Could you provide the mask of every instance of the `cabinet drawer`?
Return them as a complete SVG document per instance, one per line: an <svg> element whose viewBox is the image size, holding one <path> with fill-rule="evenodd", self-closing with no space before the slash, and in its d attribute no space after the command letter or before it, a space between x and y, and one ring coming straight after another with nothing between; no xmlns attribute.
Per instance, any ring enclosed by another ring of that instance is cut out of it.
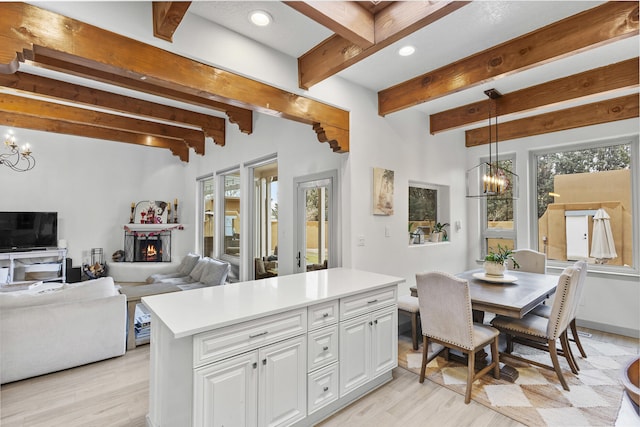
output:
<svg viewBox="0 0 640 427"><path fill-rule="evenodd" d="M309 372L334 362L338 360L338 344L339 340L337 323L336 325L331 326L314 331L308 333L307 367Z"/></svg>
<svg viewBox="0 0 640 427"><path fill-rule="evenodd" d="M340 300L340 318L345 319L355 317L389 305L395 304L397 300L397 286L392 286L377 290L344 298Z"/></svg>
<svg viewBox="0 0 640 427"><path fill-rule="evenodd" d="M282 340L302 334L306 332L307 310L303 308L242 323L217 330L202 333L194 336L193 343L194 347L193 356L193 362L195 367L212 362Z"/></svg>
<svg viewBox="0 0 640 427"><path fill-rule="evenodd" d="M308 307L308 329L311 330L317 329L325 326L337 323L338 317L338 300L331 301L315 305Z"/></svg>
<svg viewBox="0 0 640 427"><path fill-rule="evenodd" d="M335 363L308 375L308 415L309 415L330 403L335 401L339 398L338 387L338 363Z"/></svg>

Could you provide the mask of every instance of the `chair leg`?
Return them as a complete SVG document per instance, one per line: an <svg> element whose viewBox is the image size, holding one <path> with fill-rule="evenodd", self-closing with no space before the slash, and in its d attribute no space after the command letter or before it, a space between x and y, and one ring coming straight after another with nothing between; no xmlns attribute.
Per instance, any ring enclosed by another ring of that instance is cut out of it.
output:
<svg viewBox="0 0 640 427"><path fill-rule="evenodd" d="M475 368L475 353L473 350L468 353L467 362L468 362L467 383L465 397L465 404L468 404L470 401L471 391L475 373L474 366Z"/></svg>
<svg viewBox="0 0 640 427"><path fill-rule="evenodd" d="M556 340L551 338L548 342L549 351L552 361L554 369L565 391L570 391L569 387L566 382L562 373L559 363L556 344Z"/></svg>
<svg viewBox="0 0 640 427"><path fill-rule="evenodd" d="M510 354L513 352L513 336L507 333L506 336L506 346L505 353Z"/></svg>
<svg viewBox="0 0 640 427"><path fill-rule="evenodd" d="M423 346L422 361L420 377L419 379L419 383L423 383L425 378L426 369L428 353L428 338L427 336L423 336Z"/></svg>
<svg viewBox="0 0 640 427"><path fill-rule="evenodd" d="M491 348L491 352L492 362L495 362L494 370L493 371L493 375L495 379L500 379L500 374L499 351L498 347L499 343L499 339L497 336L492 343Z"/></svg>
<svg viewBox="0 0 640 427"><path fill-rule="evenodd" d="M562 350L565 357L569 365L572 372L577 375L579 370L579 368L573 356L569 343L568 334L566 330L560 335L560 341Z"/></svg>
<svg viewBox="0 0 640 427"><path fill-rule="evenodd" d="M582 357L587 359L587 356L582 345L580 341L578 332L577 330L575 318L570 322L570 326L573 340L576 344Z"/></svg>
<svg viewBox="0 0 640 427"><path fill-rule="evenodd" d="M417 313L411 313L411 318L412 338L413 350L418 350L419 346L418 344L417 321Z"/></svg>

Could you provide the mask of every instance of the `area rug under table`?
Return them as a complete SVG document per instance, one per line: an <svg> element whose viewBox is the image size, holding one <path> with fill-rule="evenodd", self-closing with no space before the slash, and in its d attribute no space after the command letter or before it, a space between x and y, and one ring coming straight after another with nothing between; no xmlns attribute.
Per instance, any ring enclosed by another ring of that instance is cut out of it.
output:
<svg viewBox="0 0 640 427"><path fill-rule="evenodd" d="M577 362L580 368L579 375L572 374L563 357L561 363L565 378L571 390L567 392L562 388L554 371L505 358L505 362L519 371L519 378L513 383L503 380L495 380L491 373L473 383L472 399L527 426L614 426L625 390L619 380L623 366L638 352L638 348L630 348L581 337L581 341L588 357L584 359L577 354ZM447 361L442 357L437 357L427 365L426 375L427 379L463 395L466 388L466 366L452 361ZM417 352L412 349L410 339L400 335L399 342L399 365L419 375L422 355L422 344ZM513 352L551 366L549 353L516 344Z"/></svg>

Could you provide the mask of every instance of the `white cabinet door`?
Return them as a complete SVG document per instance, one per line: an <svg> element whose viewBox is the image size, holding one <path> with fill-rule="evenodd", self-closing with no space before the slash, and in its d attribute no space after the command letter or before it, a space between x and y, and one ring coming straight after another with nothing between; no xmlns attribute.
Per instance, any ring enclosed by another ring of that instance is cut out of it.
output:
<svg viewBox="0 0 640 427"><path fill-rule="evenodd" d="M194 370L194 426L220 427L225 426L257 426L257 415L256 411L258 386L258 353L254 351Z"/></svg>
<svg viewBox="0 0 640 427"><path fill-rule="evenodd" d="M260 378L259 383L258 412L259 426L274 426L287 425L306 417L306 382L307 378L306 361L306 337L302 336L259 349Z"/></svg>
<svg viewBox="0 0 640 427"><path fill-rule="evenodd" d="M340 396L342 397L365 383L397 366L397 306L394 305L341 323L340 328L339 352L340 356Z"/></svg>
<svg viewBox="0 0 640 427"><path fill-rule="evenodd" d="M340 373L339 377L341 397L367 382L369 378L370 366L370 359L369 355L371 343L371 321L369 315L365 315L340 323L339 351L340 358Z"/></svg>
<svg viewBox="0 0 640 427"><path fill-rule="evenodd" d="M372 349L371 353L372 363L372 377L375 377L397 367L397 308L395 306L384 309L372 313Z"/></svg>

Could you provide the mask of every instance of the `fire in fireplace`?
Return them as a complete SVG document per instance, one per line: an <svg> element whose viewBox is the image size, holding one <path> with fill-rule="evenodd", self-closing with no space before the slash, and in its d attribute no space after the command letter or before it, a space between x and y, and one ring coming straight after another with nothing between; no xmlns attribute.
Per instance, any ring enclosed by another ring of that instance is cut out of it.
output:
<svg viewBox="0 0 640 427"><path fill-rule="evenodd" d="M171 250L171 231L151 232L138 232L127 230L125 233L125 262L170 262L171 258L170 254Z"/></svg>

